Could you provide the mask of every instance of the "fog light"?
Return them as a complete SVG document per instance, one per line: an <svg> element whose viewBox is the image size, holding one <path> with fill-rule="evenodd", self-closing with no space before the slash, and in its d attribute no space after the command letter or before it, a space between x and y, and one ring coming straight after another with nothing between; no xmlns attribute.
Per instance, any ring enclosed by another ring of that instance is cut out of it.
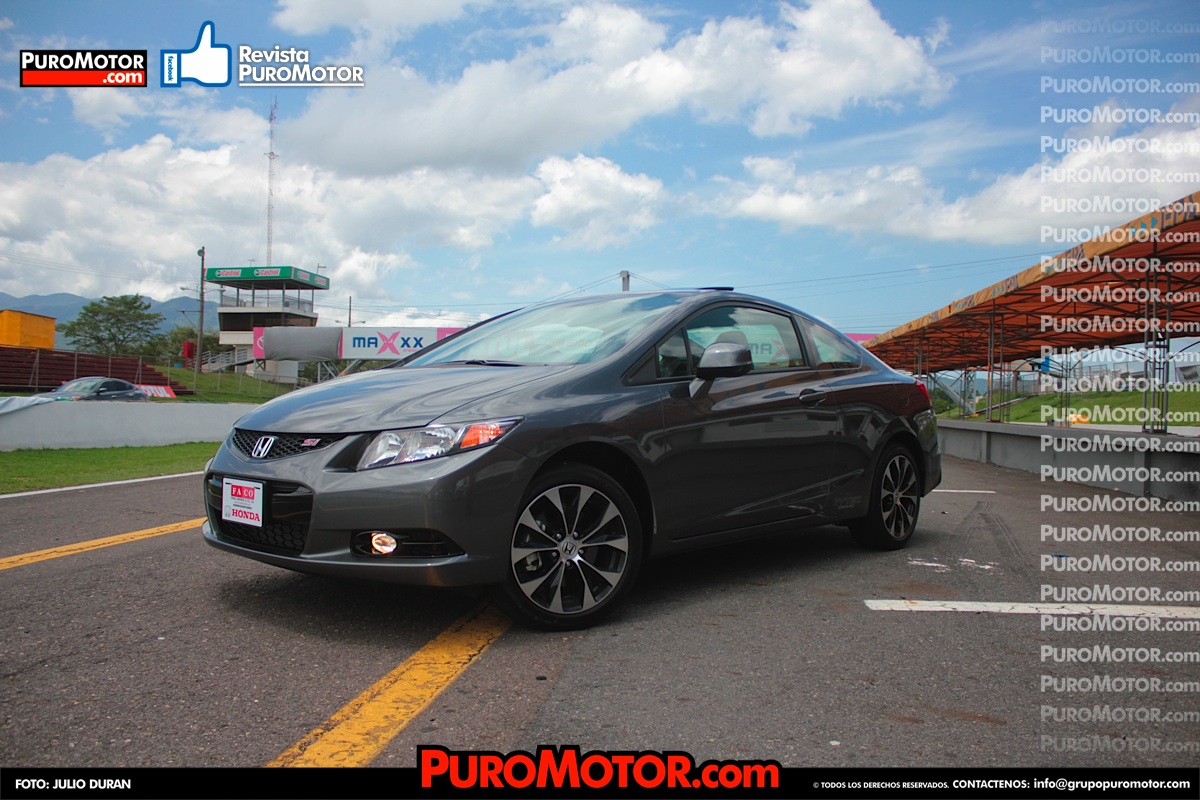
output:
<svg viewBox="0 0 1200 800"><path fill-rule="evenodd" d="M372 552L381 555L388 555L395 551L398 544L396 539L390 534L383 532L373 532L370 537Z"/></svg>

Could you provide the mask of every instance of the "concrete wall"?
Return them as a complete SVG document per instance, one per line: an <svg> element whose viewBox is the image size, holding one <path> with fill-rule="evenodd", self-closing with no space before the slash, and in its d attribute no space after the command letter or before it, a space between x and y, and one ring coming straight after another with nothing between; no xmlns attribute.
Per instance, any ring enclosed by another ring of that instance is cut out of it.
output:
<svg viewBox="0 0 1200 800"><path fill-rule="evenodd" d="M1200 438L1192 436L1166 436L1111 429L1106 426L1052 427L1041 425L972 422L939 419L939 439L943 454L1041 474L1043 466L1076 471L1045 476L1045 482L1061 480L1117 490L1139 496L1152 496L1172 500L1200 500Z"/></svg>
<svg viewBox="0 0 1200 800"><path fill-rule="evenodd" d="M57 401L28 407L0 415L0 451L24 449L96 448L126 446L146 446L193 442L220 442L227 436L235 421L257 406L249 404L170 403L146 402L75 402Z"/></svg>

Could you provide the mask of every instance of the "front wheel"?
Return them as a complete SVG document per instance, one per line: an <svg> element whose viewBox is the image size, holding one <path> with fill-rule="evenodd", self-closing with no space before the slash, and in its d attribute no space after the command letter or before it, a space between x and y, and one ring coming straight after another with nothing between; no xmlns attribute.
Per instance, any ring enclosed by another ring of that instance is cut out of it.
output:
<svg viewBox="0 0 1200 800"><path fill-rule="evenodd" d="M882 550L895 550L904 547L912 536L918 518L921 498L919 474L911 453L903 446L895 445L885 450L873 482L868 513L865 517L852 521L849 526L852 537L862 546Z"/></svg>
<svg viewBox="0 0 1200 800"><path fill-rule="evenodd" d="M602 471L582 464L567 464L551 470L535 479L522 499L510 543L510 566L498 593L501 606L519 621L538 628L557 630L575 629L590 626L609 614L632 587L642 559L641 525L632 501L622 486Z"/></svg>

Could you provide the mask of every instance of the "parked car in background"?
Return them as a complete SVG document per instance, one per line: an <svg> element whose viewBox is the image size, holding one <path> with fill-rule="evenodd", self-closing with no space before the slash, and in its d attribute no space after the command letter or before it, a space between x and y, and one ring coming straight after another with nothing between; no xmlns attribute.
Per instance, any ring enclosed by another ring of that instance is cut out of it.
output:
<svg viewBox="0 0 1200 800"><path fill-rule="evenodd" d="M32 395L57 400L70 400L74 401L87 400L146 401L150 399L148 394L137 386L124 380L99 376L92 376L75 379L65 383L50 392Z"/></svg>
<svg viewBox="0 0 1200 800"><path fill-rule="evenodd" d="M846 525L859 544L888 551L905 546L915 531L921 499L942 479L935 418L924 385L892 370L854 342L809 315L764 299L721 289L590 296L531 306L467 329L392 366L303 389L271 401L243 417L205 470L206 541L223 550L301 572L442 586L493 584L499 601L517 620L550 630L583 627L604 618L629 593L644 559L730 542L827 523Z"/></svg>

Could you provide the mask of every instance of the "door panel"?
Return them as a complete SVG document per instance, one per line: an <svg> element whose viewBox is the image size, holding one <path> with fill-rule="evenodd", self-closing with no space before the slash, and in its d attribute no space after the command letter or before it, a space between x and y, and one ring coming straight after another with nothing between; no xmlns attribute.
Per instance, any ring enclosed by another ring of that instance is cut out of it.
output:
<svg viewBox="0 0 1200 800"><path fill-rule="evenodd" d="M664 386L662 455L655 470L655 493L659 528L669 540L820 514L826 505L832 476L828 466L839 443L837 410L825 407L824 382L808 365L792 318L759 308L730 305L704 311L667 337L659 347L659 377L675 378L693 375L703 348L718 342L740 345L751 350L752 372L739 377L671 382Z"/></svg>
<svg viewBox="0 0 1200 800"><path fill-rule="evenodd" d="M800 404L801 391L822 391L822 382L809 370L756 374L716 380L696 398L690 394L696 382L672 385L664 398L664 456L657 471L663 491L659 493L659 524L668 538L675 539L819 514L825 509L832 477L828 468L837 448L837 415L835 410Z"/></svg>

